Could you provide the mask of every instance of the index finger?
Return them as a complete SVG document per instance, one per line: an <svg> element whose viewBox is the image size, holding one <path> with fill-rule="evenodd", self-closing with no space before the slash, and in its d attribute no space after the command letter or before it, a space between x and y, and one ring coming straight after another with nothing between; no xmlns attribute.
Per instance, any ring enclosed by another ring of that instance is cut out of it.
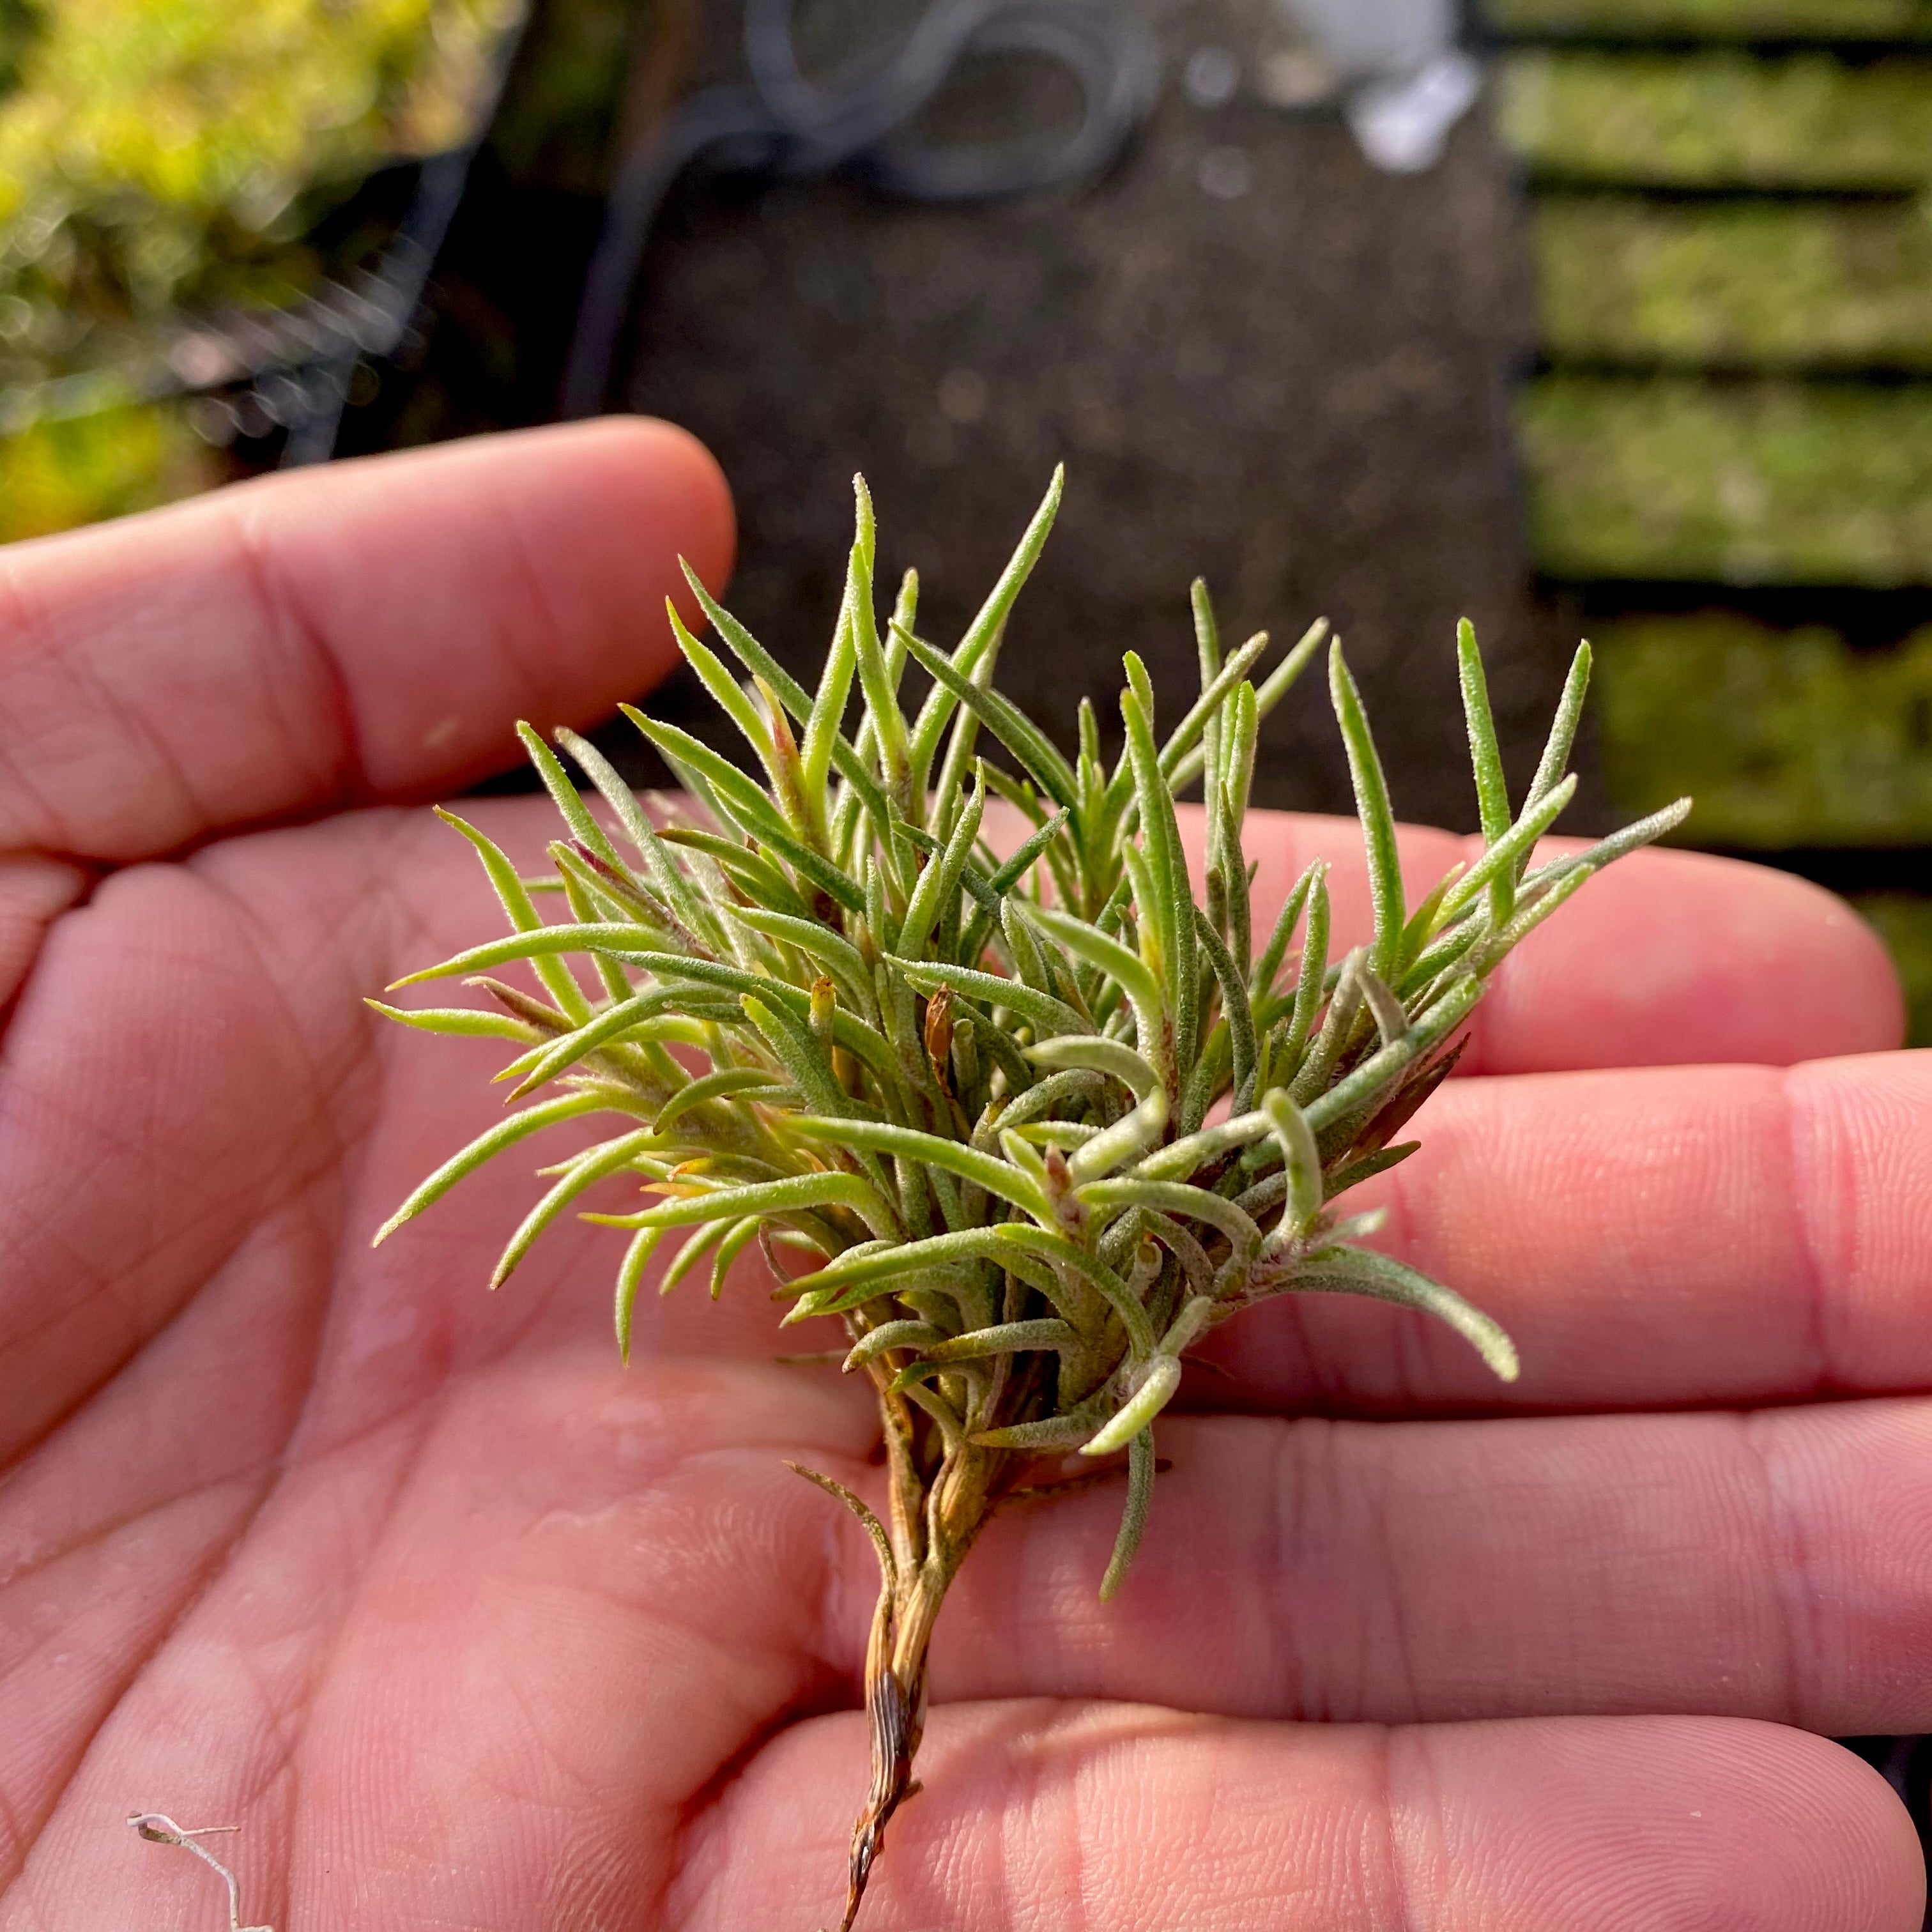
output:
<svg viewBox="0 0 1932 1932"><path fill-rule="evenodd" d="M0 848L115 863L168 851L233 825L460 784L513 752L512 721L586 722L656 680L675 655L662 614L666 595L688 598L676 561L681 553L715 586L730 568L733 514L722 473L699 443L670 425L632 418L484 439L265 479L107 527L21 544L0 554Z"/></svg>

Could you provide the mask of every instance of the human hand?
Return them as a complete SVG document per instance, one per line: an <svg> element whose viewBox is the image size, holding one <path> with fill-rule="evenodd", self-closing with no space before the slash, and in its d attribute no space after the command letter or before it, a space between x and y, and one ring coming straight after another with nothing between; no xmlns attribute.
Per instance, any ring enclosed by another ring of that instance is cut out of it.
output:
<svg viewBox="0 0 1932 1932"><path fill-rule="evenodd" d="M609 1234L560 1227L494 1298L481 1286L530 1193L478 1178L373 1254L368 1238L423 1173L492 1117L489 1044L421 1041L368 1016L361 996L495 929L494 904L462 842L394 799L430 795L508 750L511 718L584 722L662 670L674 550L722 576L730 512L707 460L664 430L620 423L340 467L0 556L0 986L10 990L0 1075L0 1931L219 1923L210 1875L126 1832L130 1811L229 1825L245 1916L278 1928L807 1928L834 1912L867 1756L854 1694L875 1578L857 1528L782 1466L794 1457L873 1490L870 1389L772 1360L776 1318L755 1280L640 1306L628 1372L608 1339ZM1503 1322L1526 1364L1508 1392L1416 1317L1325 1299L1261 1309L1222 1335L1161 1448L1172 1460L1134 1574L1111 1606L1094 1602L1118 1500L1106 1494L1013 1508L987 1532L940 1626L920 1797L896 1820L862 1922L906 1928L1130 1928L1916 1932L1923 1884L1910 1823L1876 1774L1814 1736L1932 1726L1932 1334L1919 1316L1932 1256L1932 1056L1896 1054L1898 994L1871 936L1825 895L1778 875L1686 854L1641 854L1604 874L1502 968L1459 1073L1422 1117L1423 1153L1380 1184L1391 1246ZM1318 851L1334 854L1341 944L1367 922L1352 826L1252 818L1264 902ZM477 805L491 835L533 862L554 823L547 800ZM1415 832L1416 866L1432 874L1455 842Z"/></svg>

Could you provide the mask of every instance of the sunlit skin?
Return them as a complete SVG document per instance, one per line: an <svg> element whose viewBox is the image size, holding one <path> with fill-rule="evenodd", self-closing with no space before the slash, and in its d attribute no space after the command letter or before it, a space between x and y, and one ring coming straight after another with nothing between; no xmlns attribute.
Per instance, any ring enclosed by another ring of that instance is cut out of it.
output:
<svg viewBox="0 0 1932 1932"><path fill-rule="evenodd" d="M631 422L501 439L260 484L122 525L0 554L0 1929L218 1926L226 1902L205 1865L128 1830L130 1812L227 1825L245 1918L289 1932L723 1932L815 1927L836 1916L867 1752L856 1690L876 1575L863 1535L787 1458L878 1496L871 1390L772 1355L832 1341L779 1334L760 1272L640 1306L628 1371L609 1334L616 1234L565 1223L493 1297L490 1264L542 1183L493 1168L372 1252L368 1238L418 1178L500 1111L491 1042L425 1040L370 1015L362 997L501 926L470 848L421 808L513 756L512 719L586 724L663 673L676 552L720 586L733 554L730 505L710 459L674 430ZM1924 1887L1910 1821L1879 1778L1820 1736L1932 1726L1932 1055L1899 1053L1899 996L1875 939L1835 901L1788 878L1690 854L1640 854L1598 879L1502 968L1459 1073L1418 1119L1424 1152L1380 1184L1387 1246L1488 1310L1517 1340L1525 1372L1510 1389L1421 1318L1329 1298L1265 1308L1217 1334L1160 1447L1171 1462L1134 1574L1112 1606L1094 1600L1118 1508L1106 1490L1004 1514L963 1572L937 1639L922 1794L895 1820L861 1927L1125 1932L1916 1932ZM1352 824L1256 816L1257 904L1271 908L1311 855L1334 854L1340 943L1364 935L1367 899ZM490 834L534 865L555 821L544 800L476 803ZM1433 878L1457 842L1417 830L1414 871Z"/></svg>

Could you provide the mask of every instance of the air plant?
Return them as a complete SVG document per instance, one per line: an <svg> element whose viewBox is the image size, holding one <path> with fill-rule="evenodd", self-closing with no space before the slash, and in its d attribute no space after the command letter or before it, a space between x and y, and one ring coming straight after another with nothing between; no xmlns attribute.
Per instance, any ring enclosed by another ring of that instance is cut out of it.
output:
<svg viewBox="0 0 1932 1932"><path fill-rule="evenodd" d="M691 576L692 591L736 669L670 615L679 647L754 754L762 782L684 730L625 709L686 788L655 823L601 753L571 731L556 734L609 809L594 815L549 746L526 725L520 736L565 821L547 879L527 881L480 830L442 814L478 850L514 931L400 982L466 975L501 1010L382 1011L416 1028L514 1040L516 1110L425 1180L376 1238L386 1237L494 1156L554 1124L609 1115L617 1130L563 1164L496 1265L500 1283L548 1225L607 1176L638 1176L651 1205L584 1217L629 1232L616 1274L615 1328L627 1355L634 1301L665 1238L682 1237L660 1292L707 1262L713 1294L754 1241L794 1322L834 1316L878 1396L888 1478L884 1520L831 1477L800 1470L854 1514L875 1546L882 1579L866 1660L872 1784L854 1830L844 1927L850 1928L889 1821L913 1788L934 1622L960 1564L994 1511L1068 1454L1124 1461L1125 1509L1100 1595L1118 1590L1143 1536L1156 1472L1155 1423L1180 1386L1186 1352L1240 1310L1282 1294L1365 1294L1444 1321L1506 1382L1518 1356L1499 1327L1449 1289L1366 1245L1378 1217L1342 1212L1340 1197L1415 1150L1398 1133L1452 1068L1457 1034L1502 959L1604 866L1679 823L1681 803L1585 850L1532 866L1534 849L1575 790L1566 769L1591 662L1581 648L1521 810L1510 800L1474 632L1461 627L1458 657L1485 850L1409 904L1382 769L1339 643L1328 652L1329 682L1358 801L1375 914L1371 941L1331 962L1325 864L1307 868L1264 933L1256 931L1241 840L1261 724L1323 644L1319 622L1256 685L1265 634L1224 653L1205 588L1192 591L1201 688L1162 736L1147 670L1130 652L1119 706L1125 748L1110 762L1093 704L1083 698L1072 760L993 685L1007 618L1048 536L1060 496L1058 475L1008 567L950 653L920 636L912 572L882 630L874 602L874 518L862 480L843 601L817 689L806 690ZM1192 890L1174 799L1198 780L1204 792L1204 893ZM535 968L540 996L488 976L514 961ZM913 664L932 681L916 706L902 692ZM562 917L547 923L531 896L560 894Z"/></svg>

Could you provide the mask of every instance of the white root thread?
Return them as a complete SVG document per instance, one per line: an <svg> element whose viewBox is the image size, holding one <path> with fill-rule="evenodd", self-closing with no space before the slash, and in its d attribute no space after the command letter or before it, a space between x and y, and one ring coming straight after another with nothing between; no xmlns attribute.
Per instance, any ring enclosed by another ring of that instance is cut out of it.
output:
<svg viewBox="0 0 1932 1932"><path fill-rule="evenodd" d="M238 1832L239 1826L228 1826L184 1829L165 1814L151 1813L131 1815L127 1822L142 1838L151 1843L172 1844L188 1850L210 1867L223 1879L228 1892L231 1932L274 1932L273 1927L242 1925L240 1918L238 1886L233 1873L196 1840L204 1836Z"/></svg>

